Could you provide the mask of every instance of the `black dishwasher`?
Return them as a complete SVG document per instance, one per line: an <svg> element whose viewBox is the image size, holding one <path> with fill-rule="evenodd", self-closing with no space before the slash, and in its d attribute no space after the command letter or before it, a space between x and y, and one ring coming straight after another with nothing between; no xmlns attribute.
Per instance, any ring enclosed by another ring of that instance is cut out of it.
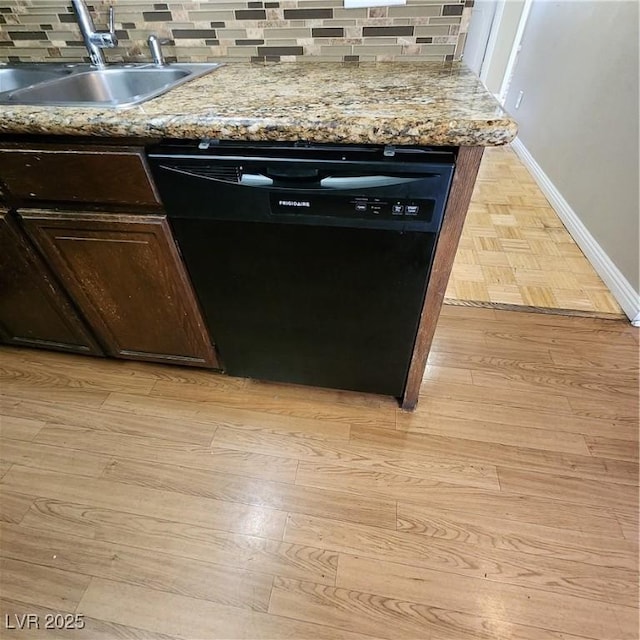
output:
<svg viewBox="0 0 640 640"><path fill-rule="evenodd" d="M446 148L429 148L340 145L177 141L160 144L149 151L149 161L171 225L226 371L232 375L402 396L433 257L454 167L454 151Z"/></svg>

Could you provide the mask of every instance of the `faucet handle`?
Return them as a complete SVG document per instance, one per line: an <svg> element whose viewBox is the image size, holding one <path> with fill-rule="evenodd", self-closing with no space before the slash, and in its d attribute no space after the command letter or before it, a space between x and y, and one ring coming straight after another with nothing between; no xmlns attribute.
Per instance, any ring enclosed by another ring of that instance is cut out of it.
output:
<svg viewBox="0 0 640 640"><path fill-rule="evenodd" d="M161 45L164 44L168 44L170 40L162 39L158 38L155 34L151 34L148 38L148 45L152 58L154 64L158 66L163 66L166 64L162 50Z"/></svg>
<svg viewBox="0 0 640 640"><path fill-rule="evenodd" d="M108 29L110 34L115 37L115 9L113 4L110 4L108 11Z"/></svg>
<svg viewBox="0 0 640 640"><path fill-rule="evenodd" d="M115 10L113 4L110 4L108 11L108 31L96 31L92 34L92 38L97 45L104 48L112 48L118 46L118 40L115 29Z"/></svg>

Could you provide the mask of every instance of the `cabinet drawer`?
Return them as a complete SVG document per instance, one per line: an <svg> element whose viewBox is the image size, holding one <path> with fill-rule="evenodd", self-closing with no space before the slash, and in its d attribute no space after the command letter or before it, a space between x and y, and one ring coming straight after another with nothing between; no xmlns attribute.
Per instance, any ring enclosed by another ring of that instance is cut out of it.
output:
<svg viewBox="0 0 640 640"><path fill-rule="evenodd" d="M0 182L4 183L13 198L25 202L42 201L145 206L159 207L159 199L149 174L143 149L138 147L110 147L98 145L71 147L65 145L45 144L27 148L22 145L0 144Z"/></svg>

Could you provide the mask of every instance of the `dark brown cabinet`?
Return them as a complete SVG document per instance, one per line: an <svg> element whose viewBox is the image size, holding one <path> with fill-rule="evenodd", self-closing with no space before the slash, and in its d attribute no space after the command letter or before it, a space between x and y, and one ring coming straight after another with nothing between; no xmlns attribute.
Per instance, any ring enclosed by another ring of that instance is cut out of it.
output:
<svg viewBox="0 0 640 640"><path fill-rule="evenodd" d="M0 209L0 340L7 343L97 355L101 355L101 350L46 266L30 245L8 211Z"/></svg>
<svg viewBox="0 0 640 640"><path fill-rule="evenodd" d="M160 209L160 203L149 173L143 148L134 146L80 145L48 144L0 143L0 176L13 200L21 204L43 202L93 204L102 207L106 205L122 205L140 207L148 209Z"/></svg>
<svg viewBox="0 0 640 640"><path fill-rule="evenodd" d="M218 367L215 351L208 336L193 292L164 215L81 212L56 212L37 209L24 209L19 212L25 229L51 267L109 355L119 357L199 366Z"/></svg>

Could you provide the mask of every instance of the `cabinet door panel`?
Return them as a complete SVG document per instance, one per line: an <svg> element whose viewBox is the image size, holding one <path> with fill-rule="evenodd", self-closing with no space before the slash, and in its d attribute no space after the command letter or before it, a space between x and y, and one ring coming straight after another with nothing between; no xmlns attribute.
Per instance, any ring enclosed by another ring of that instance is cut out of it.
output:
<svg viewBox="0 0 640 640"><path fill-rule="evenodd" d="M217 361L187 276L172 238L165 216L64 213L55 213L38 210L25 210L20 213L27 229L46 257L110 354L118 357L216 367Z"/></svg>
<svg viewBox="0 0 640 640"><path fill-rule="evenodd" d="M66 145L44 144L30 148L18 143L0 144L0 174L13 197L21 201L44 201L146 206L159 207L159 200L149 174L143 149L134 147L105 147L85 145L76 148Z"/></svg>
<svg viewBox="0 0 640 640"><path fill-rule="evenodd" d="M16 224L5 210L0 210L0 338L5 342L18 345L31 346L97 355L101 355L100 349L49 272L48 268L31 247Z"/></svg>

